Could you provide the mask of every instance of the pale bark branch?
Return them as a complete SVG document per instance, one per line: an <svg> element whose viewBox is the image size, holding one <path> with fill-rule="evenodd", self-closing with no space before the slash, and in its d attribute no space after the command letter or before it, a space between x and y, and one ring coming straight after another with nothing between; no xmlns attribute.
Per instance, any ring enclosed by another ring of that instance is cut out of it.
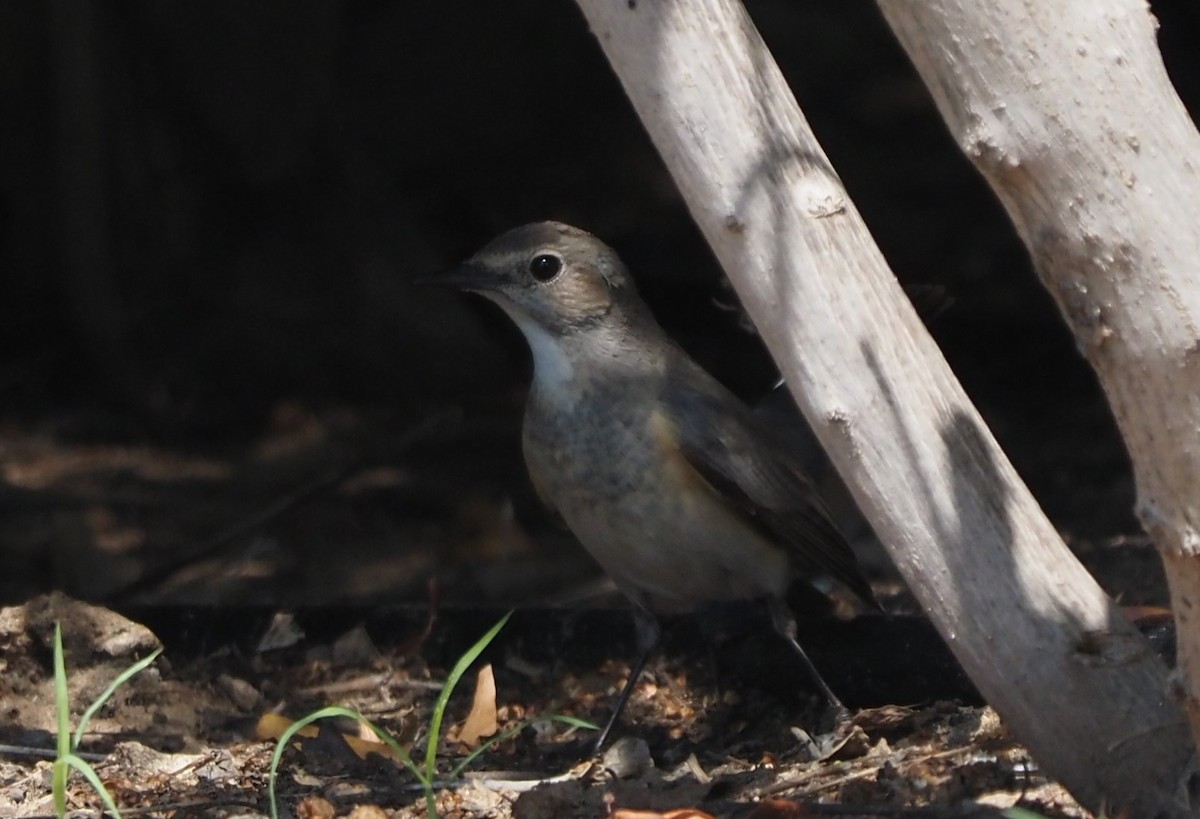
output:
<svg viewBox="0 0 1200 819"><path fill-rule="evenodd" d="M882 0L881 9L931 91L951 131L1001 199L1088 360L1099 375L1134 464L1140 519L1163 553L1176 618L1180 675L1177 689L1188 709L1194 737L1200 738L1200 510L1200 136L1171 85L1155 42L1155 25L1143 0L1076 0L1060 3Z"/></svg>
<svg viewBox="0 0 1200 819"><path fill-rule="evenodd" d="M1088 806L1125 805L1136 815L1184 815L1173 794L1191 755L1186 722L1162 694L1167 671L1062 543L996 444L898 287L745 11L736 0L578 0L693 214L757 325L811 424L909 584L979 688L1046 768Z"/></svg>

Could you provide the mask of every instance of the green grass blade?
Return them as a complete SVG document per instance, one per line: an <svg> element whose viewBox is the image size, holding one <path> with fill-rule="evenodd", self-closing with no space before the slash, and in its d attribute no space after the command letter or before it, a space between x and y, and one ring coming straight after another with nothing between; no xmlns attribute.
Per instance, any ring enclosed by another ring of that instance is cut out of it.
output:
<svg viewBox="0 0 1200 819"><path fill-rule="evenodd" d="M531 723L525 722L504 731L490 738L460 761L452 770L448 777L453 780L460 777L473 760L492 746L509 738L516 735Z"/></svg>
<svg viewBox="0 0 1200 819"><path fill-rule="evenodd" d="M514 613L510 611L461 656L450 673L435 705L426 744L425 765L425 777L432 781L436 775L436 757L446 705L455 688L463 675L504 627Z"/></svg>
<svg viewBox="0 0 1200 819"><path fill-rule="evenodd" d="M63 758L71 753L71 734L69 722L69 696L61 629L60 624L56 623L55 628L53 653L57 732L56 750L58 758Z"/></svg>
<svg viewBox="0 0 1200 819"><path fill-rule="evenodd" d="M599 730L598 726L578 718L569 716L553 715L523 722L489 739L465 757L450 773L449 778L454 779L460 778L465 770L475 758L492 746L517 734L529 726L545 722L560 722L574 727L595 730Z"/></svg>
<svg viewBox="0 0 1200 819"><path fill-rule="evenodd" d="M589 730L596 731L600 730L599 726L586 720L568 715L552 715L547 717L531 720L529 724L536 724L543 721L559 722L574 727Z"/></svg>
<svg viewBox="0 0 1200 819"><path fill-rule="evenodd" d="M77 750L90 721L119 688L135 675L146 668L161 654L163 649L159 648L121 672L99 696L90 704L81 717L76 729L71 745L71 751Z"/></svg>
<svg viewBox="0 0 1200 819"><path fill-rule="evenodd" d="M63 761L80 772L100 797L108 813L115 819L121 819L121 815L111 795L91 765L79 757L73 754L68 754Z"/></svg>
<svg viewBox="0 0 1200 819"><path fill-rule="evenodd" d="M432 789L432 781L425 776L402 746L393 738L373 723L354 710L338 706L329 706L311 713L293 723L281 735L277 742L270 764L268 782L269 809L272 819L278 819L276 788L277 769L288 744L300 730L321 719L340 717L350 718L367 727L384 743L393 750L401 761L419 780L427 793Z"/></svg>
<svg viewBox="0 0 1200 819"><path fill-rule="evenodd" d="M55 812L58 819L64 819L67 811L66 800L66 787L69 770L65 757L60 757L54 761L52 768L52 790Z"/></svg>
<svg viewBox="0 0 1200 819"><path fill-rule="evenodd" d="M56 718L56 759L52 768L52 792L56 815L61 819L66 815L66 789L69 770L66 759L70 754L71 735L69 721L69 696L65 666L65 661L60 624L56 622L55 627L53 651L54 680Z"/></svg>

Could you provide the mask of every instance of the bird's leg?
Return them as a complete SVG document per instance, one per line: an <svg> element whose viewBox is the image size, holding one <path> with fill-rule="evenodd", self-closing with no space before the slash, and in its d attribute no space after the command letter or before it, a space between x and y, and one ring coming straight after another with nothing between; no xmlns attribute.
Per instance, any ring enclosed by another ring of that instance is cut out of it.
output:
<svg viewBox="0 0 1200 819"><path fill-rule="evenodd" d="M778 597L771 597L768 602L772 623L775 631L787 641L805 665L812 681L825 699L829 708L834 714L835 723L840 725L849 720L850 715L848 710L828 685L799 643L797 637L797 625L795 619L784 600Z"/></svg>
<svg viewBox="0 0 1200 819"><path fill-rule="evenodd" d="M661 627L656 617L646 609L637 606L633 613L638 654L627 681L618 697L616 704L608 721L602 730L594 745L594 753L600 753L626 704L651 652L655 649L661 639Z"/></svg>

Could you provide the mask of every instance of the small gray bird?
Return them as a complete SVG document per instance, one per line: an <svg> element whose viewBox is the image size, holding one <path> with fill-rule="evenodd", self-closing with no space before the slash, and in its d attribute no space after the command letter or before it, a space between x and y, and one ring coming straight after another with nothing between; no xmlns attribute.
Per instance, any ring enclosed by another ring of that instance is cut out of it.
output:
<svg viewBox="0 0 1200 819"><path fill-rule="evenodd" d="M641 299L617 253L592 235L561 223L547 222L523 226L499 236L458 268L429 281L480 293L498 304L520 328L533 352L534 372L523 425L523 450L533 485L634 605L640 655L596 747L603 746L660 634L656 613L688 612L716 601L765 599L775 627L802 658L820 691L840 713L846 713L796 640L796 623L783 598L794 579L831 576L872 606L875 600L844 537L838 532L795 456L761 419L692 360L661 328Z"/></svg>

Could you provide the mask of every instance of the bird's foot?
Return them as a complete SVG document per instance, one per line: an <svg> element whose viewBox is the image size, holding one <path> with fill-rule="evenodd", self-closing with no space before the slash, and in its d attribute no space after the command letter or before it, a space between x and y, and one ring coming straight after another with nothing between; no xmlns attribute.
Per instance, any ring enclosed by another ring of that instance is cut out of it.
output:
<svg viewBox="0 0 1200 819"><path fill-rule="evenodd" d="M855 726L853 715L849 709L839 701L834 701L825 708L819 720L819 725L829 733L838 734L849 733Z"/></svg>
<svg viewBox="0 0 1200 819"><path fill-rule="evenodd" d="M813 734L800 728L793 728L792 732L806 749L813 760L821 761L836 756L858 756L869 747L868 737L861 727L856 724L852 713L838 701L827 707L817 722L819 729Z"/></svg>

